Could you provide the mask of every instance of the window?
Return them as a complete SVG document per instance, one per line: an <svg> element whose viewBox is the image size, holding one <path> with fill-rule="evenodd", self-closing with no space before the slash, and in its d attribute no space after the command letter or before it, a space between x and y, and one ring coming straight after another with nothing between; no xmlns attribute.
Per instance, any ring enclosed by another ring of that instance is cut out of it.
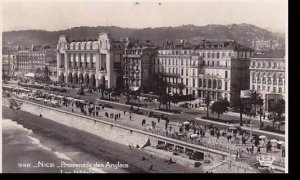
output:
<svg viewBox="0 0 300 180"><path fill-rule="evenodd" d="M265 86L262 86L262 90L264 91L265 90Z"/></svg>
<svg viewBox="0 0 300 180"><path fill-rule="evenodd" d="M228 88L228 82L225 82L225 90L229 89Z"/></svg>
<svg viewBox="0 0 300 180"><path fill-rule="evenodd" d="M217 52L217 58L220 58L220 54L221 53Z"/></svg>
<svg viewBox="0 0 300 180"><path fill-rule="evenodd" d="M259 92L260 90L260 86L258 84L257 89Z"/></svg>
<svg viewBox="0 0 300 180"><path fill-rule="evenodd" d="M183 59L181 59L181 65L183 65Z"/></svg>
<svg viewBox="0 0 300 180"><path fill-rule="evenodd" d="M188 66L188 59L186 59L186 66Z"/></svg>
<svg viewBox="0 0 300 180"><path fill-rule="evenodd" d="M193 69L193 76L195 76L195 69Z"/></svg>
<svg viewBox="0 0 300 180"><path fill-rule="evenodd" d="M268 62L268 67L271 67L271 62Z"/></svg>
<svg viewBox="0 0 300 180"><path fill-rule="evenodd" d="M183 67L181 70L181 74L183 77L184 72Z"/></svg>
<svg viewBox="0 0 300 180"><path fill-rule="evenodd" d="M269 85L267 91L270 91L270 87Z"/></svg>
<svg viewBox="0 0 300 180"><path fill-rule="evenodd" d="M273 87L273 92L276 93L276 87Z"/></svg>
<svg viewBox="0 0 300 180"><path fill-rule="evenodd" d="M188 79L186 79L186 86L188 86Z"/></svg>
<svg viewBox="0 0 300 180"><path fill-rule="evenodd" d="M279 87L279 93L282 93L282 89L283 88Z"/></svg>
<svg viewBox="0 0 300 180"><path fill-rule="evenodd" d="M195 87L195 79L193 79L193 87Z"/></svg>
<svg viewBox="0 0 300 180"><path fill-rule="evenodd" d="M188 76L188 67L186 70L186 76Z"/></svg>
<svg viewBox="0 0 300 180"><path fill-rule="evenodd" d="M225 78L228 78L228 71L225 71Z"/></svg>
<svg viewBox="0 0 300 180"><path fill-rule="evenodd" d="M255 85L252 85L252 90L255 90Z"/></svg>
<svg viewBox="0 0 300 180"><path fill-rule="evenodd" d="M199 79L199 87L202 87L202 79Z"/></svg>

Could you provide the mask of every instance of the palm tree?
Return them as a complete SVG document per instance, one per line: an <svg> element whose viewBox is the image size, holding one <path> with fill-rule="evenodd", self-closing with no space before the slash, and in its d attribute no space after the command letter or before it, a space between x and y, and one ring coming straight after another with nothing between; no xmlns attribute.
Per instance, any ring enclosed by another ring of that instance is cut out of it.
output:
<svg viewBox="0 0 300 180"><path fill-rule="evenodd" d="M254 108L254 116L256 116L257 110L257 106L261 104L261 103L263 104L262 98L260 93L259 92L254 90L250 90L250 92L248 94L250 101L251 105L252 104Z"/></svg>
<svg viewBox="0 0 300 180"><path fill-rule="evenodd" d="M258 104L260 108L259 112L260 118L260 130L262 127L262 117L263 113L262 109L263 103L264 105L263 99L259 99L258 102Z"/></svg>
<svg viewBox="0 0 300 180"><path fill-rule="evenodd" d="M240 126L244 125L243 124L243 114L248 114L251 110L251 102L250 104L249 99L243 99L239 97L238 98L238 99L231 104L232 108L236 111L239 111L240 115Z"/></svg>
<svg viewBox="0 0 300 180"><path fill-rule="evenodd" d="M209 118L209 107L211 100L211 98L208 92L207 91L205 97L204 101L206 105L207 111L207 118Z"/></svg>
<svg viewBox="0 0 300 180"><path fill-rule="evenodd" d="M233 98L232 102L234 102L238 100L238 95L240 91L240 87L239 84L235 83L231 83L231 88L233 96Z"/></svg>

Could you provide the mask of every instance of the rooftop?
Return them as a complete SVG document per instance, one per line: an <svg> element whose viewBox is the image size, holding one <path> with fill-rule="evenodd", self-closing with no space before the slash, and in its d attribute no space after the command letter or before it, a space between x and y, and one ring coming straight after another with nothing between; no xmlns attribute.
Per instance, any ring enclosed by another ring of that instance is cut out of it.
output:
<svg viewBox="0 0 300 180"><path fill-rule="evenodd" d="M257 52L251 57L254 58L284 58L285 56L285 49L278 49L280 50L276 50L266 51Z"/></svg>

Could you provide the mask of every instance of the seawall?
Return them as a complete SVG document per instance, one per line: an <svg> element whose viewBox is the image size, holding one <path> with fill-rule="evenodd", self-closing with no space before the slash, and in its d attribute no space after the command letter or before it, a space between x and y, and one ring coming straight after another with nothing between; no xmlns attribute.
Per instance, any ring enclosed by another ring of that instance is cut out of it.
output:
<svg viewBox="0 0 300 180"><path fill-rule="evenodd" d="M95 135L99 136L104 139L112 141L125 145L137 146L141 147L149 140L152 145L156 145L159 143L166 143L186 150L200 152L204 154L208 152L217 155L221 157L230 155L226 152L220 151L212 149L202 146L188 143L174 139L144 131L109 122L91 117L85 116L55 108L50 107L28 101L19 99L15 99L20 103L22 103L22 110L39 116L41 114L45 118L65 125L71 127L88 132Z"/></svg>

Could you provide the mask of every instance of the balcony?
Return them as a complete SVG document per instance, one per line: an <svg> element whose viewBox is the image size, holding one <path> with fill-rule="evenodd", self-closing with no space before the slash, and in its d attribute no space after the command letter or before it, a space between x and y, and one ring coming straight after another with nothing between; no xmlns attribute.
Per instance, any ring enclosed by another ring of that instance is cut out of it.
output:
<svg viewBox="0 0 300 180"><path fill-rule="evenodd" d="M107 69L103 68L100 68L99 73L104 74L108 73L107 72Z"/></svg>
<svg viewBox="0 0 300 180"><path fill-rule="evenodd" d="M162 73L163 76L174 77L180 77L180 75L179 74L167 73Z"/></svg>

